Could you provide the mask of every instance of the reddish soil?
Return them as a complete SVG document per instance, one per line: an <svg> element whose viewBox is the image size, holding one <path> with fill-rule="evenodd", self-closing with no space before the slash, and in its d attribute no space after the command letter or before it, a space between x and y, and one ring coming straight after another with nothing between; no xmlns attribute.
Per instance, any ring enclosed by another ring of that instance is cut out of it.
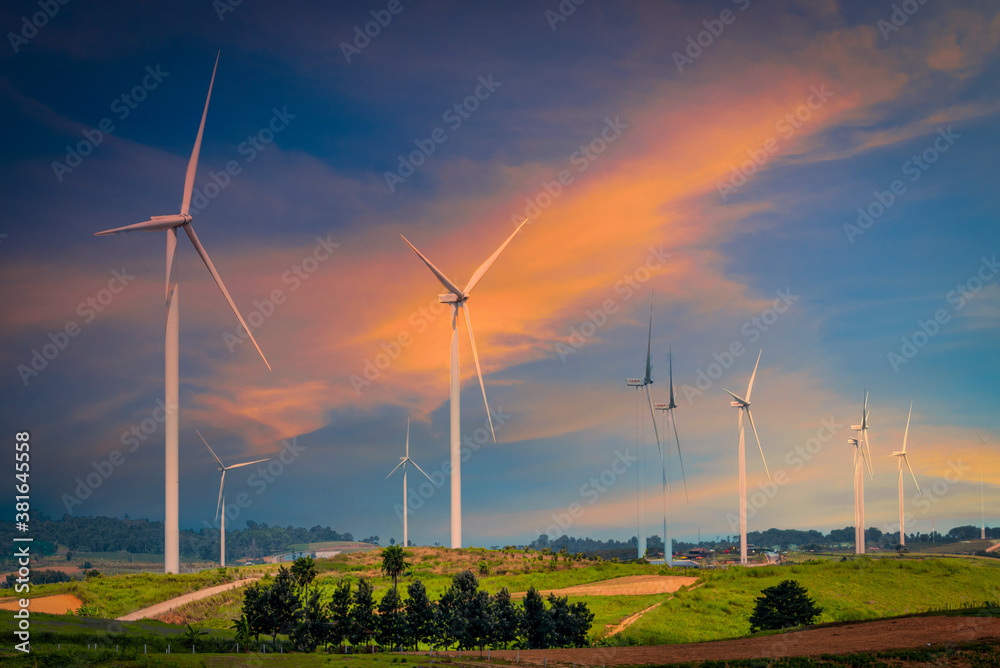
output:
<svg viewBox="0 0 1000 668"><path fill-rule="evenodd" d="M39 613L60 614L64 614L71 610L75 612L82 606L83 602L78 598L72 595L65 594L34 598L30 598L29 611ZM0 609L7 610L20 610L19 599L6 599L0 603Z"/></svg>
<svg viewBox="0 0 1000 668"><path fill-rule="evenodd" d="M845 654L893 649L920 648L1000 638L1000 618L984 617L918 617L851 624L792 632L764 637L689 644L608 648L553 649L547 650L520 650L520 662L541 665L543 661L592 666L617 665L658 664L692 661L713 661L792 656L813 656L836 653ZM491 657L514 661L518 653L512 650L491 652ZM457 656L457 652L443 652L449 656Z"/></svg>

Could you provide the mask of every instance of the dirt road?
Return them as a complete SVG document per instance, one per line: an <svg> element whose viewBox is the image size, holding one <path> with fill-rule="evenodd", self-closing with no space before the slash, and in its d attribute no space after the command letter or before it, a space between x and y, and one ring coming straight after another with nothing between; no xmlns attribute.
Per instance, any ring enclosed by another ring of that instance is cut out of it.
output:
<svg viewBox="0 0 1000 668"><path fill-rule="evenodd" d="M692 661L721 661L770 657L801 656L814 656L826 653L850 653L946 645L950 643L969 642L987 639L1000 639L1000 618L984 617L920 617L859 623L793 632L774 636L689 644L627 647L536 650L520 650L519 663L542 665L544 661L587 666L658 664ZM517 651L492 651L491 657L514 661L517 657ZM457 652L442 652L449 656L457 656Z"/></svg>
<svg viewBox="0 0 1000 668"><path fill-rule="evenodd" d="M155 617L185 604L255 582L258 578L250 578L208 588L189 593L131 613L117 618L118 621L136 621L142 619Z"/></svg>

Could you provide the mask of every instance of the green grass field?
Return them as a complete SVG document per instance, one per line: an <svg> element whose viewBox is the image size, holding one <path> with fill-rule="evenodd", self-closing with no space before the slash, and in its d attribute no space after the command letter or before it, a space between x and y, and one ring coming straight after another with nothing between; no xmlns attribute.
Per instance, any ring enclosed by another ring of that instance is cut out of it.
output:
<svg viewBox="0 0 1000 668"><path fill-rule="evenodd" d="M645 616L621 634L621 641L633 644L652 644L690 642L746 636L755 598L766 588L788 578L802 583L823 611L817 623L866 620L961 607L1000 601L1000 565L987 560L939 559L863 558L846 562L819 561L789 566L777 566L719 571L706 574L704 586L684 592Z"/></svg>
<svg viewBox="0 0 1000 668"><path fill-rule="evenodd" d="M669 595L611 596L571 596L571 601L584 601L595 615L590 639L599 641L611 625L658 602L663 604L608 641L613 644L660 644L733 638L748 635L750 613L761 590L785 579L797 579L824 610L818 622L855 621L949 609L1000 601L1000 562L991 559L947 558L902 559L887 555L881 558L821 559L791 565L682 572L702 578L698 586ZM121 624L112 618L181 594L217 584L239 572L247 575L273 571L276 566L229 569L224 577L216 568L194 575L135 574L94 578L86 581L33 587L32 596L74 592L102 619L47 615L32 615L33 645L53 649L61 643L65 652L79 651L89 643L130 646L129 665L169 665L138 656L142 642L179 643L184 627L150 621ZM532 554L422 548L411 553L412 568L398 583L404 598L407 584L420 578L434 599L448 587L454 574L466 568L491 573L479 577L482 588L494 593L504 586L514 593L532 586L545 591L632 575L667 574L669 569L649 565L570 561ZM174 612L184 621L201 624L218 643L232 642L231 619L239 615L241 589L190 604ZM339 578L371 577L379 599L393 584L380 574L378 552L356 553L318 562L323 599L328 599ZM12 612L0 612L0 632L11 638L15 622ZM314 657L321 665L360 664L360 659L323 656ZM179 653L169 659L176 665L200 665L183 663ZM370 660L374 663L386 663L388 655Z"/></svg>

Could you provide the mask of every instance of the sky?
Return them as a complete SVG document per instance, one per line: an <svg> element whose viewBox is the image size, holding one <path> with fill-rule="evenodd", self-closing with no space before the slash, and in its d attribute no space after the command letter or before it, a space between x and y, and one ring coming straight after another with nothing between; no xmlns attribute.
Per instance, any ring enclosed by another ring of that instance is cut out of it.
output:
<svg viewBox="0 0 1000 668"><path fill-rule="evenodd" d="M386 476L402 456L409 418L411 456L435 483L410 470L410 541L449 543L448 416L449 313L438 301L441 285L400 238L402 233L460 286L526 217L527 221L468 301L497 440L486 437L486 415L464 322L460 323L463 525L466 545L526 543L541 533L625 540L637 534L637 502L645 508L648 534L662 534L661 465L646 398L624 381L643 374L652 300L653 401L667 401L671 352L685 480L660 414L656 422L669 457L672 535L686 540L738 534L738 416L723 388L743 394L760 353L751 408L772 483L748 432L749 528L833 529L853 525L853 433L868 389L873 476L865 484L867 525L898 531L896 460L912 402L907 451L923 495L905 478L907 533L980 522L980 475L988 525L996 526L1000 486L997 326L1000 322L998 150L1000 146L1000 8L994 2L678 1L447 2L401 0L275 5L247 0L153 3L47 3L16 0L0 8L0 104L7 131L0 167L1 421L8 434L31 433L31 507L54 517L90 515L163 519L164 232L95 237L94 232L175 213L217 54L218 62L192 201L193 225L272 367L264 366L186 237L180 239L180 528L213 527L219 474L196 429L226 463L273 457L227 475L230 529L252 521L401 539L402 482Z"/></svg>

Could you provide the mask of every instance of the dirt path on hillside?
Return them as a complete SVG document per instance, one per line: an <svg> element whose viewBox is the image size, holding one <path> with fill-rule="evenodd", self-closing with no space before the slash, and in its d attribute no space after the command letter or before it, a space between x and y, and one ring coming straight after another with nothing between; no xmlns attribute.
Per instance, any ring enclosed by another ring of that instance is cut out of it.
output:
<svg viewBox="0 0 1000 668"><path fill-rule="evenodd" d="M697 577L679 576L641 575L617 578L552 590L539 591L544 596L553 593L560 596L572 595L585 596L652 595L650 594L673 593L682 587L691 585L698 581ZM511 593L513 599L523 598L526 592Z"/></svg>
<svg viewBox="0 0 1000 668"><path fill-rule="evenodd" d="M137 621L142 619L155 617L183 605L239 587L251 584L261 578L249 578L192 592L119 617L116 621Z"/></svg>
<svg viewBox="0 0 1000 668"><path fill-rule="evenodd" d="M1000 618L984 617L919 617L849 624L787 633L775 636L675 645L539 650L520 650L519 663L542 665L544 661L587 666L658 664L711 660L716 661L794 656L815 656L826 653L850 653L935 646L1000 638ZM513 661L517 658L517 651L492 651L492 657ZM443 652L449 656L457 656L457 652Z"/></svg>
<svg viewBox="0 0 1000 668"><path fill-rule="evenodd" d="M627 617L617 624L607 626L608 631L605 637L609 637L617 634L629 627L644 615L662 605L664 601L660 601L645 609Z"/></svg>

